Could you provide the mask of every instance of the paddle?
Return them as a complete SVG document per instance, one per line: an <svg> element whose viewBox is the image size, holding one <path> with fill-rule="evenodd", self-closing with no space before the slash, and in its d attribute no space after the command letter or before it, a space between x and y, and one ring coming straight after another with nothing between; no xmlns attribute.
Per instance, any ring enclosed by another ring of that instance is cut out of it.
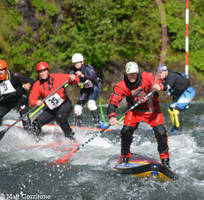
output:
<svg viewBox="0 0 204 200"><path fill-rule="evenodd" d="M99 108L103 122L105 125L107 124L105 118L102 106L101 97L100 95L99 98Z"/></svg>
<svg viewBox="0 0 204 200"><path fill-rule="evenodd" d="M29 116L30 119L34 117L34 115L36 119L36 114L40 112L39 111L43 109L45 106L45 104L43 104L38 107L37 108L34 112L32 112Z"/></svg>
<svg viewBox="0 0 204 200"><path fill-rule="evenodd" d="M82 144L80 145L71 152L68 153L64 155L60 158L56 160L53 164L63 164L69 161L72 156L78 151L86 145L97 137L99 136L112 125L110 124L109 123L106 127L99 132L95 134L90 138ZM118 121L119 122L123 119L128 112L132 110L143 102L153 94L153 92L149 92L151 93L146 94L143 98L132 106L125 112L124 112L122 116Z"/></svg>
<svg viewBox="0 0 204 200"><path fill-rule="evenodd" d="M33 112L36 114L37 112L38 111L44 107L44 104L40 106L37 105L35 106L34 107L24 114L10 126L7 128L0 131L0 140L4 137L5 133L16 124L29 114ZM70 84L67 83L71 80L68 79L66 82L61 85L51 93L45 98L42 101L44 102L54 94L60 89L64 86L66 87Z"/></svg>

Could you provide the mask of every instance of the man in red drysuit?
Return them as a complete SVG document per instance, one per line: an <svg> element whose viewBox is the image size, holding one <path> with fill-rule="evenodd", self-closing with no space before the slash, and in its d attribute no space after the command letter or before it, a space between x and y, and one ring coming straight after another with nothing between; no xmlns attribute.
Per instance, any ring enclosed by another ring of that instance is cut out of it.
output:
<svg viewBox="0 0 204 200"><path fill-rule="evenodd" d="M164 125L164 120L163 115L161 111L157 92L153 92L153 97L146 100L132 110L127 113L124 120L124 125L121 131L121 163L128 163L130 156L131 158L130 148L133 138L133 134L136 129L141 121L144 121L152 127L156 137L158 145L158 150L162 164L170 169L169 161L168 142L168 137L166 129ZM124 79L119 82L115 85L113 89L113 93L110 98L109 105L107 109L108 118L111 125L115 125L117 123L116 114L116 110L119 104L125 96L129 107L133 105L143 98L146 94L150 92L155 81L155 76L151 73L143 72L139 72L139 68L136 62L128 62L125 67Z"/></svg>

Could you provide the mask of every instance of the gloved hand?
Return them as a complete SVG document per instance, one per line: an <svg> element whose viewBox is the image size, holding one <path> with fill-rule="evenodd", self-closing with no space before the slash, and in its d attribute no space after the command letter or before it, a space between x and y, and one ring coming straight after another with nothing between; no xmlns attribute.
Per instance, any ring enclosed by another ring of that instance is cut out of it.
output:
<svg viewBox="0 0 204 200"><path fill-rule="evenodd" d="M116 125L118 122L116 118L117 117L112 117L109 119L109 123L112 125Z"/></svg>
<svg viewBox="0 0 204 200"><path fill-rule="evenodd" d="M27 91L30 90L31 86L31 84L30 83L26 83L21 86Z"/></svg>

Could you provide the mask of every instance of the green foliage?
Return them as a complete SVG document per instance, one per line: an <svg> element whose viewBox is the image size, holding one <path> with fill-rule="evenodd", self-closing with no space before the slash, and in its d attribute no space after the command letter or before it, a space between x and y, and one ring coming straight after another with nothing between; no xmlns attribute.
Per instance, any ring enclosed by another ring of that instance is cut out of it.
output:
<svg viewBox="0 0 204 200"><path fill-rule="evenodd" d="M36 8L38 9L36 10L43 12L43 11L47 13L48 15L48 16L52 17L58 14L59 12L59 6L54 2L56 1L51 1L51 2L48 0L33 0L32 3L32 5Z"/></svg>
<svg viewBox="0 0 204 200"><path fill-rule="evenodd" d="M191 15L190 22L190 59L189 61L191 66L192 66L199 72L203 75L204 75L204 31L204 22L203 24L204 18L204 2L202 1L194 0L192 5L192 9L193 11Z"/></svg>
<svg viewBox="0 0 204 200"><path fill-rule="evenodd" d="M17 5L16 4L18 0L8 0L9 3L13 5Z"/></svg>
<svg viewBox="0 0 204 200"><path fill-rule="evenodd" d="M174 50L181 51L185 51L185 28L185 4L183 3L185 2L172 0L173 1L167 1L167 3L165 5L166 14L168 31L169 40L169 44L171 45Z"/></svg>
<svg viewBox="0 0 204 200"><path fill-rule="evenodd" d="M193 65L195 69L203 74L204 74L204 55L203 57L204 53L204 47L198 50L194 53L193 52L190 60L190 63L192 63L192 67Z"/></svg>
<svg viewBox="0 0 204 200"><path fill-rule="evenodd" d="M156 4L152 5L151 1L128 1L122 0L117 2L108 0L104 1L96 1L92 2L82 1L66 1L66 6L70 7L74 6L68 14L69 15L64 16L64 23L60 30L60 35L59 39L71 45L66 48L69 61L72 54L76 52L80 52L84 54L87 62L91 62L95 67L99 68L112 60L112 57L116 57L124 60L135 59L135 57L142 62L143 58L149 59L153 58L152 52L159 53L160 49L160 43L157 42L161 32L158 21ZM146 16L146 21L141 21L144 17L143 13L146 13L146 9L152 10L149 16ZM58 39L57 42L61 43Z"/></svg>
<svg viewBox="0 0 204 200"><path fill-rule="evenodd" d="M32 0L33 12L33 16L37 22L37 28L29 27L24 18L20 15L20 11L15 8L19 1L9 0L0 4L0 16L2 20L0 26L0 58L6 58L13 69L36 78L35 66L38 62L43 60L49 62L53 70L63 69L68 72L71 65L71 58L74 53L79 52L83 54L87 63L91 63L99 71L104 71L109 70L109 63L121 63L118 66L122 72L125 61L135 60L144 68L152 69L158 64L160 55L162 41L161 32L161 22L159 10L155 1L149 0L92 0ZM173 0L163 0L168 31L168 37L167 56L165 60L167 64L184 62L185 58L185 1ZM197 0L192 0L190 4L190 25L189 29L190 43L190 56L189 63L199 72L204 74L203 56L204 50L204 5L203 1Z"/></svg>
<svg viewBox="0 0 204 200"><path fill-rule="evenodd" d="M17 34L16 29L21 23L22 18L18 10L17 12L14 8L10 7L7 10L6 8L6 4L2 2L0 5L0 16L1 20L0 29L0 58L6 59L8 63L11 68L13 67L13 62L10 50L11 50L12 44L16 40L15 38Z"/></svg>

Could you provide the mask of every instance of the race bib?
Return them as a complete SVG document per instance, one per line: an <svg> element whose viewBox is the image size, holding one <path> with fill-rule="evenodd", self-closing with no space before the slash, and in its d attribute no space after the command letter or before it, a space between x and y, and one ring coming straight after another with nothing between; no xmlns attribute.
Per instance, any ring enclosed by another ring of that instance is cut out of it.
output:
<svg viewBox="0 0 204 200"><path fill-rule="evenodd" d="M54 109L58 107L62 104L64 100L56 93L55 94L48 98L45 102L49 109L53 110Z"/></svg>
<svg viewBox="0 0 204 200"><path fill-rule="evenodd" d="M16 91L12 84L11 84L10 80L6 80L0 83L0 95L4 95L15 92Z"/></svg>

